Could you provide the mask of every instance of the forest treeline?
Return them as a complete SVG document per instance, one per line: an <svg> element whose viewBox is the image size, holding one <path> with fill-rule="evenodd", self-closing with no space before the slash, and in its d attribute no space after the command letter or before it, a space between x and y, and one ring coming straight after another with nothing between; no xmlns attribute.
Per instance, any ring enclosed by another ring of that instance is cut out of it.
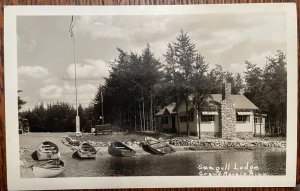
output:
<svg viewBox="0 0 300 191"><path fill-rule="evenodd" d="M221 93L223 84L226 81L232 84L232 94L244 93L253 103L259 107L259 113L267 114L267 123L272 133L279 133L285 136L286 130L287 77L286 64L286 56L284 52L278 50L276 54L271 57L266 57L266 63L264 67L259 67L256 63L252 63L248 61L240 64L246 68L243 78L239 73L224 71L221 65L212 66L206 62L204 56L199 52L187 33L181 31L174 41L166 45L166 50L163 55L164 59L159 61L153 53L149 44L142 50L140 54L133 52L127 52L120 48L117 48L118 56L111 64L111 69L109 77L106 80L104 85L100 85L94 99L88 108L79 107L79 113L81 120L81 126L83 130L88 131L96 123L100 123L100 116L104 116L105 123L110 123L121 130L128 131L156 131L155 118L155 113L171 102L184 102L186 106L186 112L191 106L201 110L207 104L206 101L210 94L217 93ZM76 111L70 104L57 102L59 103L44 105L38 105L31 110L19 113L23 118L27 118L32 131L75 131L75 119ZM195 95L192 101L188 98L191 94ZM187 133L189 136L189 125L187 121ZM104 109L102 114L102 104Z"/></svg>

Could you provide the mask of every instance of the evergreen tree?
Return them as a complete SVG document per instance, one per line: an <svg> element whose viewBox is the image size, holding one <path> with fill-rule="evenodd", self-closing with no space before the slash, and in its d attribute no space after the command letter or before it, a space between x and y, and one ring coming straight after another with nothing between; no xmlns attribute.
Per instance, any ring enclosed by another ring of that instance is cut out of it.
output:
<svg viewBox="0 0 300 191"><path fill-rule="evenodd" d="M26 105L26 101L24 101L19 95L18 97L18 110L20 110L25 103ZM18 90L18 93L23 92L22 90Z"/></svg>
<svg viewBox="0 0 300 191"><path fill-rule="evenodd" d="M256 65L249 62L245 62L247 70L245 73L245 94L253 103L259 107L259 112L267 114L269 130L273 135L275 130L284 136L286 133L286 118L287 90L287 81L286 60L286 56L282 51L278 51L274 57L268 57L266 66L262 69Z"/></svg>
<svg viewBox="0 0 300 191"><path fill-rule="evenodd" d="M190 103L188 97L189 99L189 96L192 92L191 82L193 73L193 65L195 62L196 55L195 44L194 44L190 42L190 38L187 34L182 31L181 31L176 41L173 46L174 46L175 54L175 58L179 66L178 74L178 78L180 83L178 83L179 87L179 93L183 98L185 103L186 111L186 123L187 133L188 137L190 135L189 126L189 107Z"/></svg>
<svg viewBox="0 0 300 191"><path fill-rule="evenodd" d="M160 62L156 59L150 49L150 45L147 45L140 55L132 52L129 54L118 48L119 54L118 59L113 63L110 75L106 80L104 87L103 85L104 110L107 117L107 122L113 123L127 131L138 130L154 130L154 111L155 113L154 103L157 91L154 87L158 87L161 76L161 72L159 70L161 66ZM101 95L100 87L94 101L96 112L100 113Z"/></svg>

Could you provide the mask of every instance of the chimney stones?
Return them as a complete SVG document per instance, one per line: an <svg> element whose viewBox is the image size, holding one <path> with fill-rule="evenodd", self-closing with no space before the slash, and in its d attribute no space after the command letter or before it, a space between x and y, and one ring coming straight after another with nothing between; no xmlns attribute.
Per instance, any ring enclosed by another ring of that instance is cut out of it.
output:
<svg viewBox="0 0 300 191"><path fill-rule="evenodd" d="M220 129L221 136L222 138L226 138L230 139L236 137L236 112L235 107L231 99L230 100L231 90L231 84L229 83L225 83L224 86L224 88L222 92L221 111L221 131Z"/></svg>

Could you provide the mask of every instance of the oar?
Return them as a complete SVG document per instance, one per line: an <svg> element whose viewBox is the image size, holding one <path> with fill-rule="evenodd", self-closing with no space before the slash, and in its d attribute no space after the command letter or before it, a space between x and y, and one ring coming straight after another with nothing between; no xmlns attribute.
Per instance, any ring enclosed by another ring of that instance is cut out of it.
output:
<svg viewBox="0 0 300 191"><path fill-rule="evenodd" d="M96 149L97 156L99 152L100 155L104 155L101 153L100 154L100 149L98 149L97 151Z"/></svg>

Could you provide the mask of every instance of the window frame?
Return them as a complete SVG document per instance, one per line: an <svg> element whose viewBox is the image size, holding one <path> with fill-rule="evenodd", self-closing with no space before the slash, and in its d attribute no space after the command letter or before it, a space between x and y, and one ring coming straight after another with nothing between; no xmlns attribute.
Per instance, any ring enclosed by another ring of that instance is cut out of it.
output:
<svg viewBox="0 0 300 191"><path fill-rule="evenodd" d="M254 117L254 122L255 124L259 124L262 123L263 119L262 121L262 117Z"/></svg>
<svg viewBox="0 0 300 191"><path fill-rule="evenodd" d="M240 123L245 123L250 122L250 115L238 115L237 113L236 117L236 121Z"/></svg>
<svg viewBox="0 0 300 191"><path fill-rule="evenodd" d="M180 116L179 118L181 119L179 119L181 123L186 123L187 121L187 117L186 119L187 116L183 115L185 116ZM188 115L189 122L193 122L194 120L194 116L193 115L189 115L189 117Z"/></svg>
<svg viewBox="0 0 300 191"><path fill-rule="evenodd" d="M169 120L169 117L168 116L165 116L161 117L161 124L164 125L168 125L169 123L168 124Z"/></svg>
<svg viewBox="0 0 300 191"><path fill-rule="evenodd" d="M214 122L215 120L215 115L201 115L201 122Z"/></svg>

